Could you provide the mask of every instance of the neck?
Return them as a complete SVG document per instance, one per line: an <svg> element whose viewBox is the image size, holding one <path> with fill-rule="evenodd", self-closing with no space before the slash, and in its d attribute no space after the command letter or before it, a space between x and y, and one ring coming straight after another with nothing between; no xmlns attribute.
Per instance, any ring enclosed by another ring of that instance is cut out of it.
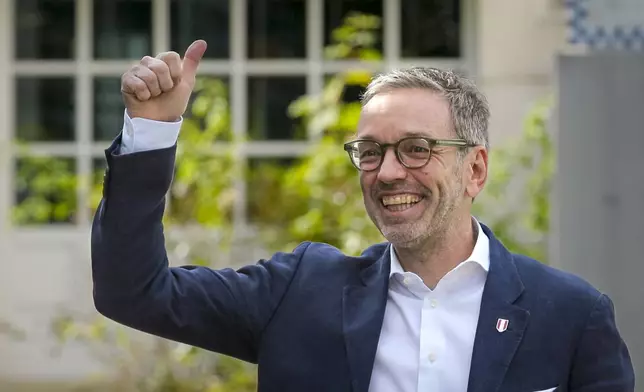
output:
<svg viewBox="0 0 644 392"><path fill-rule="evenodd" d="M418 275L430 289L434 289L438 283L446 274L471 255L476 241L472 218L469 215L453 223L439 235L431 238L418 246L396 246L395 250L401 265L405 271L409 271Z"/></svg>

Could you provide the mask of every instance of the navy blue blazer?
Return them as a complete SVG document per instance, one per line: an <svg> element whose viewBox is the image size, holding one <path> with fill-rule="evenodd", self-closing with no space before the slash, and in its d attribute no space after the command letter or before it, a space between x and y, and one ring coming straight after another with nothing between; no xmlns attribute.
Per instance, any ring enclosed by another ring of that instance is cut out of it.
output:
<svg viewBox="0 0 644 392"><path fill-rule="evenodd" d="M390 245L386 243L371 246L358 257L347 256L332 246L320 243L303 243L289 253L278 253L238 270L195 267L168 268L162 223L165 196L172 179L176 147L126 155L115 155L118 138L106 152L108 167L105 175L103 197L94 219L91 242L95 307L104 316L135 329L258 364L259 390L287 392L340 391L367 392L385 309L388 285ZM628 351L617 329L611 300L581 279L520 255L510 253L494 236L488 227L482 227L490 239L490 268L483 295L469 378L469 392L517 392L542 390L558 386L558 391L626 392L634 390L634 373ZM500 334L496 328L498 318L509 320L508 330Z"/></svg>

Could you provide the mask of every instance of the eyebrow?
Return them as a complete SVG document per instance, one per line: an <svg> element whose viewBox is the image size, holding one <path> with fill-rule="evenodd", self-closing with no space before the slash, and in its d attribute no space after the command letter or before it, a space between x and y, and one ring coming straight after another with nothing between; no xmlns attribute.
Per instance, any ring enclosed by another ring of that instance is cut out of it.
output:
<svg viewBox="0 0 644 392"><path fill-rule="evenodd" d="M411 137L417 137L434 138L425 132L419 131L405 131L402 135L401 139L402 138ZM366 135L358 138L359 139L363 140L367 140L378 141L376 138L370 135ZM356 136L358 135L353 135Z"/></svg>
<svg viewBox="0 0 644 392"><path fill-rule="evenodd" d="M403 133L403 137L423 137L432 138L432 136L427 134L426 132L418 131L406 131Z"/></svg>

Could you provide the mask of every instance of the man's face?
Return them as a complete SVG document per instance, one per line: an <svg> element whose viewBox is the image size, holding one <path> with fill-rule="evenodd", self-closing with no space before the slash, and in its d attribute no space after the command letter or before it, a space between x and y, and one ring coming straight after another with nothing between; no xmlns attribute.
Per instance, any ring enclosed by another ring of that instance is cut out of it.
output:
<svg viewBox="0 0 644 392"><path fill-rule="evenodd" d="M458 148L437 146L432 149L431 158L426 166L416 169L408 169L398 161L393 147L386 150L382 164L378 170L360 173L360 180L366 209L373 222L389 241L400 246L418 246L429 238L439 236L446 232L450 224L461 215L466 216L469 223L469 206L466 199L478 193L476 176L472 168L474 159L468 155L463 161L458 158ZM420 135L435 139L456 139L448 101L433 91L414 89L399 89L391 92L376 95L363 108L357 134L357 138L369 138L381 143L394 143L405 136Z"/></svg>

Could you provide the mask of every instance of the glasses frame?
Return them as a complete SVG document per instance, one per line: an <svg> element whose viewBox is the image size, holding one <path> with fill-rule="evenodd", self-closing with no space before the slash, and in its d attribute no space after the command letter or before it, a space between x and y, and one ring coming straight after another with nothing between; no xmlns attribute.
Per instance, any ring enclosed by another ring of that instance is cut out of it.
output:
<svg viewBox="0 0 644 392"><path fill-rule="evenodd" d="M384 160L385 155L388 148L392 147L399 163L404 167L410 169L416 169L421 168L427 165L431 158L434 147L441 146L465 148L478 146L478 144L469 142L464 139L436 139L419 136L410 136L400 139L394 143L381 143L371 139L357 139L345 143L343 148L348 154L351 162L359 171L370 172L379 170ZM401 143L411 139L417 139L426 141L429 145L429 154L424 164L412 166L404 163L400 155L400 152L398 148ZM357 165L351 155L354 150L354 145L359 142L368 142L373 143L379 147L382 152L378 165L369 170L362 169Z"/></svg>

